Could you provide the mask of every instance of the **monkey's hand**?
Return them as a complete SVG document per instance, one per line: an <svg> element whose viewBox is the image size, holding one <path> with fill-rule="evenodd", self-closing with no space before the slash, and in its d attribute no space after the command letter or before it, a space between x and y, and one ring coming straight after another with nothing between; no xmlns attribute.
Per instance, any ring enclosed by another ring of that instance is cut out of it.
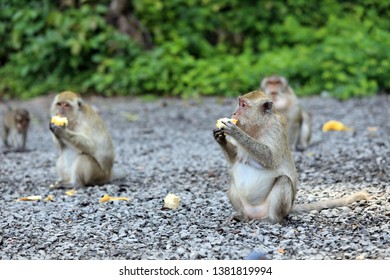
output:
<svg viewBox="0 0 390 280"><path fill-rule="evenodd" d="M229 121L222 121L222 122L224 125L225 126L221 129L224 133L225 134L233 137L233 138L238 134L240 133L240 130L233 122Z"/></svg>
<svg viewBox="0 0 390 280"><path fill-rule="evenodd" d="M222 145L225 145L226 143L226 137L224 133L223 129L214 129L213 132L214 137L217 142Z"/></svg>
<svg viewBox="0 0 390 280"><path fill-rule="evenodd" d="M60 137L64 134L66 127L64 126L60 126L53 123L50 123L49 128L53 133L54 134L59 137Z"/></svg>

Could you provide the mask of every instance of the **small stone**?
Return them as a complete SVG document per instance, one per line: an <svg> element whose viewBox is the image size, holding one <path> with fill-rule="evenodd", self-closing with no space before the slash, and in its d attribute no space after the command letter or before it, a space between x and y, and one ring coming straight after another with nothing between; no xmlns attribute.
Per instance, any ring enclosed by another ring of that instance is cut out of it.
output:
<svg viewBox="0 0 390 280"><path fill-rule="evenodd" d="M290 238L295 236L295 230L291 229L290 230L286 232L283 236L285 238Z"/></svg>
<svg viewBox="0 0 390 280"><path fill-rule="evenodd" d="M179 247L176 251L179 255L181 255L185 253L186 251L183 247Z"/></svg>
<svg viewBox="0 0 390 280"><path fill-rule="evenodd" d="M364 260L365 259L365 255L367 254L363 253L365 254L358 255L356 258L356 260Z"/></svg>

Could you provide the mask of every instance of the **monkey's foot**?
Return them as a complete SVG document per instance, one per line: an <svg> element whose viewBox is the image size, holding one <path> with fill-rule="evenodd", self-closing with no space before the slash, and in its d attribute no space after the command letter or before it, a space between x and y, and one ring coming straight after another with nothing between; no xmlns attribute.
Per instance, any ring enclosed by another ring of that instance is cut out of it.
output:
<svg viewBox="0 0 390 280"><path fill-rule="evenodd" d="M13 151L16 153L26 153L31 151L24 148L17 148Z"/></svg>
<svg viewBox="0 0 390 280"><path fill-rule="evenodd" d="M49 186L52 189L75 189L78 187L73 184L68 182L61 181L57 181L55 182Z"/></svg>
<svg viewBox="0 0 390 280"><path fill-rule="evenodd" d="M297 146L295 148L296 151L301 152L302 152L307 149L307 145L297 144Z"/></svg>
<svg viewBox="0 0 390 280"><path fill-rule="evenodd" d="M239 222L243 222L245 223L250 221L247 217L242 214L236 214L232 215L228 220L227 223Z"/></svg>

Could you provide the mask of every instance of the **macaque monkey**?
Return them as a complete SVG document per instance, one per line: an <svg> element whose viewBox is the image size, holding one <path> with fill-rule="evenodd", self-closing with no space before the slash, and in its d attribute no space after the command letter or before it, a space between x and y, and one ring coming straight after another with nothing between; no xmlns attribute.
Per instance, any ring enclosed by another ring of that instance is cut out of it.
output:
<svg viewBox="0 0 390 280"><path fill-rule="evenodd" d="M291 212L297 213L343 206L359 200L369 199L367 193L361 192L346 198L322 201L315 203L294 205L295 196L297 191L298 177L294 161L287 141L287 123L285 117L274 109L273 102L271 98L261 91L254 91L238 97L238 105L231 118L238 120L237 125L230 121L223 121L224 127L213 130L214 138L222 149L229 163L230 185L228 189L228 198L238 213L238 218L245 220L252 220L263 219L273 223L278 223Z"/></svg>
<svg viewBox="0 0 390 280"><path fill-rule="evenodd" d="M3 141L4 145L8 148L12 147L21 152L25 150L28 128L29 128L30 118L29 112L25 109L21 108L18 108L13 110L11 109L6 112L4 117L3 126Z"/></svg>
<svg viewBox="0 0 390 280"><path fill-rule="evenodd" d="M295 93L289 85L287 79L280 76L275 75L264 78L261 82L260 89L272 98L275 109L286 117L288 125L288 137L290 146L292 149L303 150L309 146L311 137L312 129L311 116L304 110Z"/></svg>
<svg viewBox="0 0 390 280"><path fill-rule="evenodd" d="M97 113L92 109L90 105L86 104L78 94L70 91L65 91L55 96L51 106L51 116L67 117L68 125L57 125L50 122L50 129L53 134L53 138L59 149L60 154L57 163L56 168L60 181L61 187L76 187L90 185L100 185L106 183L112 179L112 169L114 161L114 149L111 137L104 123Z"/></svg>

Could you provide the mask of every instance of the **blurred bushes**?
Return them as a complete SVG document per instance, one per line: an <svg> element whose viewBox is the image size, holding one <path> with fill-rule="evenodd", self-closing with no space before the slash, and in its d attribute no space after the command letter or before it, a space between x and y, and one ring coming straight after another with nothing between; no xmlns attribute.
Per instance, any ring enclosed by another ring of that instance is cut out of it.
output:
<svg viewBox="0 0 390 280"><path fill-rule="evenodd" d="M261 77L275 73L285 75L299 95L311 95L326 91L338 98L343 99L355 96L366 96L390 89L390 60L388 54L390 43L390 2L377 0L359 1L338 1L326 0L319 3L312 1L283 1L195 0L132 0L132 14L149 30L154 46L151 50L146 50L132 38L118 31L105 21L110 1L81 1L82 5L63 8L58 1L36 1L8 0L0 5L0 96L25 98L67 89L85 93L91 92L106 95L146 94L175 95L186 97L201 95L217 95L234 96L258 88Z"/></svg>

